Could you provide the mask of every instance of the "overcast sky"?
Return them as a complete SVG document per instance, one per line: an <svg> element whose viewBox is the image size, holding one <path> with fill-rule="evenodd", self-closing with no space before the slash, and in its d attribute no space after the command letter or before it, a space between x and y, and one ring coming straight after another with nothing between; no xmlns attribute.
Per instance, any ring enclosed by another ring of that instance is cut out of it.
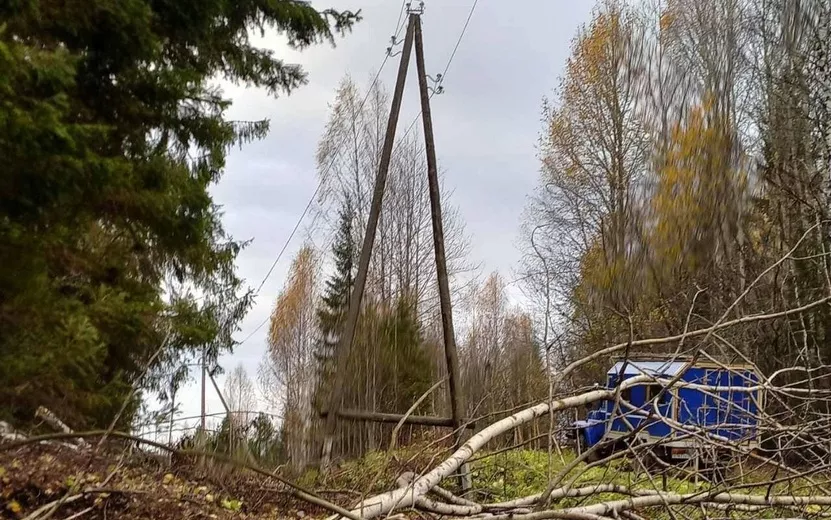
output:
<svg viewBox="0 0 831 520"><path fill-rule="evenodd" d="M541 99L553 92L568 56L569 43L579 26L589 20L592 0L480 0L444 81L445 94L433 97L432 105L439 166L447 186L454 190L450 203L458 207L472 241L471 260L481 265L484 272L497 270L510 280L520 256L517 245L521 214L539 176L535 148L540 129ZM270 98L262 91L232 86L224 88L235 103L227 116L232 119L271 119L271 131L266 139L231 152L223 179L213 190L215 201L223 207L225 228L234 238L254 240L238 257L238 273L255 289L268 271L315 190L317 181L314 156L337 86L347 73L365 90L379 68L402 8L399 0L313 0L315 8L361 9L363 20L334 48L326 44L300 52L288 50L279 36L266 36L262 45L276 50L286 62L301 64L308 74L309 83L288 97ZM443 72L474 0L427 0L423 18L425 57L429 75ZM236 337L245 339L267 316L284 283L287 269L304 236L299 232L269 277ZM264 352L267 327L263 327L221 363L227 372L241 362L253 378ZM418 114L418 95L413 54L399 129L401 133ZM199 386L195 383L186 388L179 399L185 416L199 414ZM382 70L381 79L391 90L398 61L392 58ZM208 413L221 412L221 403L208 386Z"/></svg>

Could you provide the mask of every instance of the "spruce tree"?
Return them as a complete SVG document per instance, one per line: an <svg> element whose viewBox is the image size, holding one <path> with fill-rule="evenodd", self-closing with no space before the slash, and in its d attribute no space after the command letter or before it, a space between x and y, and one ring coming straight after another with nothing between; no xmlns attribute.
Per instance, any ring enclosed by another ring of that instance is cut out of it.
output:
<svg viewBox="0 0 831 520"><path fill-rule="evenodd" d="M383 338L380 342L381 358L377 377L380 387L376 389L378 402L383 403L385 411L404 413L432 384L433 369L430 358L425 348L416 312L413 298L402 296L390 307L384 307L378 320L378 337Z"/></svg>
<svg viewBox="0 0 831 520"><path fill-rule="evenodd" d="M126 401L130 405L120 417L128 425L142 394L132 392L135 386L156 391L170 387L167 374L205 349L209 364L235 344L231 336L251 301L233 267L242 245L223 231L220 208L212 200L210 189L221 177L230 148L265 136L269 121L234 122L225 116L231 102L215 84L217 78L266 90L273 96L290 92L307 81L302 67L284 62L272 51L257 46L251 35L267 31L284 35L290 46L301 49L316 43L331 42L358 18L354 12L319 11L301 0L111 0L88 2L26 0L0 3L0 194L0 417L24 425L40 404L60 412L63 419L78 429L107 426Z"/></svg>
<svg viewBox="0 0 831 520"><path fill-rule="evenodd" d="M315 405L320 411L327 398L329 385L334 373L335 355L348 308L354 280L355 243L352 235L353 211L348 198L339 212L339 229L332 248L335 262L335 271L327 281L321 307L318 312L321 335L315 354L317 362L317 385L315 399Z"/></svg>

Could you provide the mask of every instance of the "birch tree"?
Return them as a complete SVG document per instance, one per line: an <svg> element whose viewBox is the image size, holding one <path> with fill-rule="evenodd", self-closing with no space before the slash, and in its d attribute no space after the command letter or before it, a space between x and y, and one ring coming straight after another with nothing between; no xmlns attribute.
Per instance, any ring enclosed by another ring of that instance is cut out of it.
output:
<svg viewBox="0 0 831 520"><path fill-rule="evenodd" d="M243 365L239 363L228 375L225 384L224 391L224 398L230 410L230 416L233 427L240 428L248 424L253 419L255 410L257 409L257 397L254 385Z"/></svg>
<svg viewBox="0 0 831 520"><path fill-rule="evenodd" d="M415 132L408 134L403 130L398 134L387 179L381 215L366 288L367 296L388 300L404 296L414 298L420 317L430 316L432 308L438 305L425 151ZM377 83L366 93L362 92L350 78L345 78L338 89L325 132L318 146L317 161L321 181L320 210L324 215L344 206L347 200L352 207L355 220L352 226L356 245L362 242L387 121L389 96L384 87ZM448 269L450 277L468 268L466 261L468 241L456 210L449 200L450 192L442 186L443 211ZM337 223L328 222L328 231L334 233Z"/></svg>
<svg viewBox="0 0 831 520"><path fill-rule="evenodd" d="M277 299L271 315L268 338L268 351L261 366L261 376L268 395L283 413L283 436L290 463L295 470L301 470L306 466L313 451L312 410L311 405L315 382L314 354L318 333L316 310L317 296L318 261L315 252L308 246L304 246L298 253L292 263L287 284Z"/></svg>
<svg viewBox="0 0 831 520"><path fill-rule="evenodd" d="M527 247L525 261L526 285L537 300L549 302L546 313L555 313L560 321L568 322L570 332L580 339L569 343L598 345L629 327L607 308L623 314L637 306L634 288L639 285L636 266L642 252L638 247L638 195L648 167L647 139L637 109L637 65L633 57L634 21L630 11L614 2L605 2L599 6L588 26L581 28L573 41L564 76L553 100L545 101L543 109L544 130L540 140L541 179L539 187L529 209L524 230ZM552 322L552 316L545 315L546 326Z"/></svg>
<svg viewBox="0 0 831 520"><path fill-rule="evenodd" d="M498 417L504 415L505 411L532 401L542 399L547 392L547 376L544 370L541 348L530 316L520 309L511 307L508 302L505 282L498 273L493 272L481 284L473 287L470 307L464 310L468 317L464 341L460 342L460 364L462 368L462 388L468 403L467 416ZM511 439L504 439L519 442L533 438L539 434L539 425L533 423L527 428L515 430Z"/></svg>

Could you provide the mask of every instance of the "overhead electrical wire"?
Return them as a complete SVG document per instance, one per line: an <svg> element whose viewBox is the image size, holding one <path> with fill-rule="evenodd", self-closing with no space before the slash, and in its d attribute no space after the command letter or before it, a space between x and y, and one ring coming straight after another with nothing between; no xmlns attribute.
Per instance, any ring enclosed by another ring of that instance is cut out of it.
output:
<svg viewBox="0 0 831 520"><path fill-rule="evenodd" d="M338 147L334 156L321 175L317 186L299 219L256 291L254 296L258 294L270 276L296 233L322 187L325 176L334 165L336 160L340 157L342 142ZM479 0L474 0L459 36L449 57L441 77L436 86L430 94L430 100L437 93L455 57L468 28ZM383 61L357 111L362 110L368 99L391 55L388 50ZM406 0L403 1L392 43L395 44L400 30L405 24L401 23L406 6ZM237 344L241 345L251 339L269 320L270 316L267 316L251 333ZM421 115L421 110L415 117L402 135L402 139L411 132Z"/></svg>
<svg viewBox="0 0 831 520"><path fill-rule="evenodd" d="M454 59L467 30L478 3L478 0L474 0L469 11L462 29L446 64L440 79L429 96L430 100L435 95L445 78L450 66ZM415 126L422 114L421 109L410 123L405 131L401 136L396 144L396 150L401 146L404 138L406 138ZM399 17L399 28L396 32L396 39L403 24L401 24L401 20L407 0L402 4L402 8ZM325 249L328 249L334 241L334 237L329 240Z"/></svg>
<svg viewBox="0 0 831 520"><path fill-rule="evenodd" d="M296 233L322 187L324 178L340 156L342 143L340 144L332 160L323 172L315 190L309 200L304 210L286 241L255 292L256 297L272 273ZM458 38L447 62L438 85L430 94L431 100L444 80L449 69L455 57L468 28L479 0L474 0ZM391 55L388 51L357 111L362 110L366 103L383 70ZM401 22L407 5L407 0L403 0L401 5L392 44L395 44L400 31L406 24ZM418 113L401 138L407 136L415 125L422 112Z"/></svg>
<svg viewBox="0 0 831 520"><path fill-rule="evenodd" d="M443 79L446 74L454 58L465 35L470 22L478 3L478 0L474 0L473 4L472 4L470 9L466 20L459 37L449 58L446 66L442 75Z"/></svg>
<svg viewBox="0 0 831 520"><path fill-rule="evenodd" d="M255 291L254 296L258 295L261 290L272 274L309 211L323 186L323 182L326 175L329 172L341 155L341 149L345 141L345 138L338 146L332 159L320 175L320 179L316 187L293 229L283 245L277 256ZM357 111L362 110L369 98L373 89L377 83L392 53L388 50L363 99ZM393 45L403 25L401 22L406 6L406 0L403 0L393 39ZM246 342L264 326L268 322L269 316L267 316L251 333L238 343L238 346Z"/></svg>

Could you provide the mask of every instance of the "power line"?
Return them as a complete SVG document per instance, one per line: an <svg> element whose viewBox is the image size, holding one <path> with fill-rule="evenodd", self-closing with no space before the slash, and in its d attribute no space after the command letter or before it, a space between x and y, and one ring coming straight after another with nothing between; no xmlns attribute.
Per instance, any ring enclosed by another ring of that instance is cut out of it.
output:
<svg viewBox="0 0 831 520"><path fill-rule="evenodd" d="M304 210L298 220L289 236L266 274L255 292L255 296L258 294L270 276L299 228L300 225L307 214L313 203L323 186L323 180L338 158L340 158L340 149L345 141L345 139L339 144L331 161L320 175L320 179ZM358 109L358 111L362 110L378 80L390 56L390 52L387 52L385 56ZM401 15L399 13L399 20L396 24L396 35L399 30ZM404 4L402 4L402 12L403 14Z"/></svg>
<svg viewBox="0 0 831 520"><path fill-rule="evenodd" d="M342 142L341 142L332 160L320 176L320 180L316 188L293 230L255 293L257 295L268 279L287 248L312 204L315 198L322 188L325 176L334 165L337 159L340 158ZM436 88L430 93L430 100L437 93L455 57L468 28L479 0L474 0L468 13L467 17L442 74L437 83ZM392 52L388 51L381 65L365 95L358 109L359 113L363 109L385 66ZM407 4L406 0L404 0L396 24L396 31L393 40L393 45L402 26L401 21ZM237 345L243 344L256 334L269 320L270 316L267 316L251 333ZM402 140L410 133L422 114L420 110L402 135Z"/></svg>
<svg viewBox="0 0 831 520"><path fill-rule="evenodd" d="M320 179L304 210L286 241L258 287L254 294L256 296L270 277L297 231L323 186L323 183L326 175L341 156L341 148L345 142L346 137L338 146L332 159L320 175ZM381 74L391 55L391 47L387 52L358 109L359 113L363 109L380 77ZM406 0L403 0L396 27L395 36L393 36L393 45L402 26L401 21L406 5ZM246 342L258 332L268 321L270 316L267 316L249 335L236 345L238 346Z"/></svg>
<svg viewBox="0 0 831 520"><path fill-rule="evenodd" d="M243 344L249 340L269 321L270 315L270 313L252 332L236 345L239 346Z"/></svg>
<svg viewBox="0 0 831 520"><path fill-rule="evenodd" d="M448 61L442 76L443 77L445 76L457 52L459 47L468 27L475 10L479 0L474 0L469 12L466 20L461 32Z"/></svg>
<svg viewBox="0 0 831 520"><path fill-rule="evenodd" d="M399 34L401 29L405 26L402 22L403 15L408 4L408 0L403 0L402 3L397 22L396 23L396 29L394 38L398 39L397 38Z"/></svg>
<svg viewBox="0 0 831 520"><path fill-rule="evenodd" d="M322 182L317 184L317 186L306 206L286 241L258 287L254 294L256 296L260 291L272 273L300 226L300 225L311 207L322 186Z"/></svg>

